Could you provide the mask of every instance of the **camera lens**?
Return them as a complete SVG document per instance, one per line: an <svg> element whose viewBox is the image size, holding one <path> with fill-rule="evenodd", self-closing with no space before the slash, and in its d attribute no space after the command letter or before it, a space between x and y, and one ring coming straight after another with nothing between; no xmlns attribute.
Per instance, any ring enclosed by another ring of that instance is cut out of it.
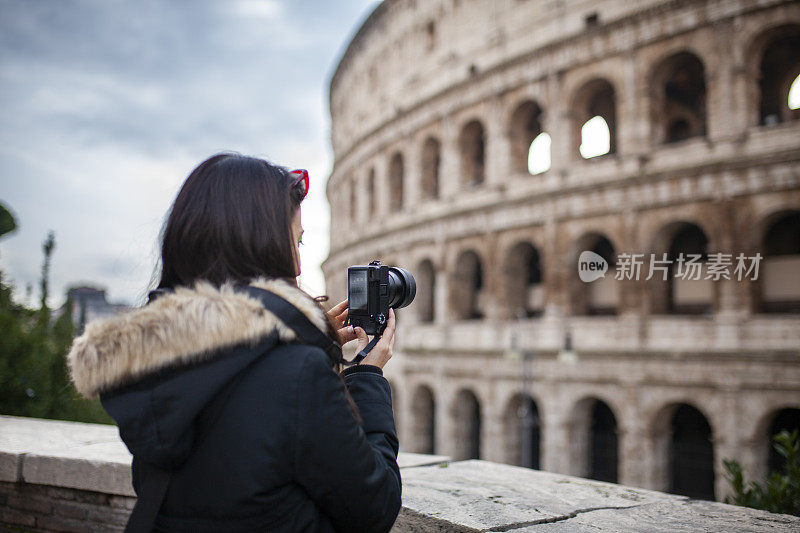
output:
<svg viewBox="0 0 800 533"><path fill-rule="evenodd" d="M416 290L416 283L412 274L408 271L402 268L396 267L389 267L389 284L388 288L389 296L389 307L397 309L405 307L411 304L415 298Z"/></svg>

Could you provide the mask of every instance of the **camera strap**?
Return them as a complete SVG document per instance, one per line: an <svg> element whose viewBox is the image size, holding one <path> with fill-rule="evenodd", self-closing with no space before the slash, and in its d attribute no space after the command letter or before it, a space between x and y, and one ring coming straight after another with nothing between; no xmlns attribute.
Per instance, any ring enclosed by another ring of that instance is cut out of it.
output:
<svg viewBox="0 0 800 533"><path fill-rule="evenodd" d="M379 335L375 335L371 341L352 359L354 360L347 362L346 360L344 363L347 367L355 364L359 364L374 347L380 339L382 337Z"/></svg>
<svg viewBox="0 0 800 533"><path fill-rule="evenodd" d="M334 362L347 364L343 357L340 346L317 327L296 307L285 299L270 291L250 286L240 286L236 288L237 292L245 293L257 299L265 308L270 311L283 321L286 326L293 330L300 340L305 343L317 346L327 353Z"/></svg>
<svg viewBox="0 0 800 533"><path fill-rule="evenodd" d="M317 346L327 353L334 362L348 366L359 364L374 347L380 339L380 335L375 335L371 341L350 361L344 359L340 345L331 339L309 320L304 314L288 301L274 293L267 290L249 286L239 286L236 290L247 294L259 300L265 308L280 318L303 342Z"/></svg>

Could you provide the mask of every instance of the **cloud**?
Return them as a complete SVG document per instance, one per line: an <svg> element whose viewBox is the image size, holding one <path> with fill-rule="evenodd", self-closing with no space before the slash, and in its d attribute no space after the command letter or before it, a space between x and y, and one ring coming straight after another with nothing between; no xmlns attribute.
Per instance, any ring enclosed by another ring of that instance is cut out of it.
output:
<svg viewBox="0 0 800 533"><path fill-rule="evenodd" d="M14 278L21 290L27 283L37 284L41 259L40 243L49 229L55 230L57 241L52 273L54 304L62 298L64 288L81 279L108 286L111 299L138 301L153 274L157 237L167 208L190 169L211 154L225 149L264 156L278 163L308 169L312 175L311 192L305 202L304 282L320 293L324 288L318 264L327 255L328 209L324 189L331 165L327 128L327 76L342 44L373 2L365 0L296 2L269 0L166 2L162 0L119 1L33 2L21 0L0 0L0 90L5 106L0 107L0 196L19 215L20 231L0 243L0 267Z"/></svg>

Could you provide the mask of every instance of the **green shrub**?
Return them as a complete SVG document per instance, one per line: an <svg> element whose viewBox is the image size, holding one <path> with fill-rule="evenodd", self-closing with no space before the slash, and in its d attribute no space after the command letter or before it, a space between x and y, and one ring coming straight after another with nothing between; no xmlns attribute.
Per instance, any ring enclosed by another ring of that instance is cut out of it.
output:
<svg viewBox="0 0 800 533"><path fill-rule="evenodd" d="M752 481L746 484L744 478L741 465L736 461L728 460L723 461L726 472L725 476L731 484L735 494L732 498L728 497L724 502L747 507L766 510L772 512L800 516L800 435L796 429L790 433L785 430L773 436L775 450L786 460L782 472L771 472L763 484Z"/></svg>
<svg viewBox="0 0 800 533"><path fill-rule="evenodd" d="M14 301L13 287L7 283L0 271L0 359L0 414L102 423L113 423L97 400L90 402L79 395L70 381L66 361L66 357L74 335L70 301L63 307L60 315L54 321L47 302L50 259L55 246L55 240L52 231L43 244L44 259L42 268L40 309L30 309Z"/></svg>

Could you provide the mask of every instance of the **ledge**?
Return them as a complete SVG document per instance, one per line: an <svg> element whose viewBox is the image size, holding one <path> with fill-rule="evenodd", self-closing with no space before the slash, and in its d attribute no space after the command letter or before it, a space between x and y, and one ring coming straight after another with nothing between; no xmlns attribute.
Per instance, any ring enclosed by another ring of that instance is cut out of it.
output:
<svg viewBox="0 0 800 533"><path fill-rule="evenodd" d="M403 478L403 507L393 530L397 532L453 531L458 532L509 531L619 532L726 531L779 532L800 531L800 517L780 515L713 502L692 500L685 497L477 460L449 462L447 457L402 452L398 458ZM118 436L117 427L111 426L4 416L0 416L0 482L11 482L20 487L38 485L133 497L130 474L130 455ZM115 511L112 518L123 525L127 511ZM16 518L33 520L36 511L31 510L24 516L18 513Z"/></svg>
<svg viewBox="0 0 800 533"><path fill-rule="evenodd" d="M627 532L726 531L749 532L787 532L800 530L800 517L781 515L708 501L693 500L686 497L483 461L470 460L429 467L407 469L403 471L403 507L393 532L426 532L431 531L478 532L492 531L596 533L604 531L622 533Z"/></svg>
<svg viewBox="0 0 800 533"><path fill-rule="evenodd" d="M86 490L118 495L135 496L131 483L130 467L131 455L120 439L116 426L5 416L0 416L0 481L14 482L23 481L27 483Z"/></svg>

